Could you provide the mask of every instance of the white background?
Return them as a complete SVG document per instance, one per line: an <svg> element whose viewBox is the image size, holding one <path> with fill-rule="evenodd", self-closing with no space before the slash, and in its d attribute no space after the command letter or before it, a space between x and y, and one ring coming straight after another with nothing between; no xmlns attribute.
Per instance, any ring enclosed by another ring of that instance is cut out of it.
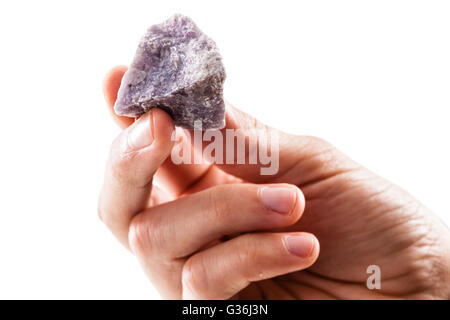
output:
<svg viewBox="0 0 450 320"><path fill-rule="evenodd" d="M104 73L115 64L129 64L139 39L149 25L160 22L177 12L191 16L203 30L215 40L222 52L228 75L225 90L227 100L272 125L293 133L316 135L326 138L364 165L407 189L449 223L450 139L450 1L436 1L260 1L128 1L2 1L0 5L0 140L0 298L157 298L157 294L143 274L133 256L119 245L97 218L96 203L103 176L103 168L110 142L119 132L108 115L101 91L101 83Z"/></svg>

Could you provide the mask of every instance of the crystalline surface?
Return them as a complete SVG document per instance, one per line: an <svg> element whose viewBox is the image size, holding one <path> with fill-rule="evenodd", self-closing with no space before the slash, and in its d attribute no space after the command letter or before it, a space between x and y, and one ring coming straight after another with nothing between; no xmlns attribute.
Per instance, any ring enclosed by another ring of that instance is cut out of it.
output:
<svg viewBox="0 0 450 320"><path fill-rule="evenodd" d="M225 79L225 73L219 52L213 40L200 31L190 18L180 15L175 15L161 24L150 27L140 42L132 64L123 77L115 107L115 112L120 115L135 117L140 116L152 108L158 107L168 112L172 117L176 125L187 128L194 128L194 121L201 120L203 129L213 129L222 128L225 123L224 119L225 107L223 97L223 83Z"/></svg>

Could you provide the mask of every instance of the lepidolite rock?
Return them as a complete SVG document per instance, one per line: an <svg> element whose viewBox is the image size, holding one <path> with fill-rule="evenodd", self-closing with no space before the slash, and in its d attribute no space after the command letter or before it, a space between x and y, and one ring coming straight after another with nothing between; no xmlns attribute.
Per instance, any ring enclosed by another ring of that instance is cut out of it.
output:
<svg viewBox="0 0 450 320"><path fill-rule="evenodd" d="M194 128L194 121L200 120L204 129L216 129L224 127L225 104L223 98L223 84L226 76L221 57L215 42L201 31L190 18L180 15L176 15L160 24L151 26L141 40L133 61L130 67L123 77L115 107L115 111L118 115L137 117L155 107L159 107L169 113L174 120L175 125L187 128Z"/></svg>

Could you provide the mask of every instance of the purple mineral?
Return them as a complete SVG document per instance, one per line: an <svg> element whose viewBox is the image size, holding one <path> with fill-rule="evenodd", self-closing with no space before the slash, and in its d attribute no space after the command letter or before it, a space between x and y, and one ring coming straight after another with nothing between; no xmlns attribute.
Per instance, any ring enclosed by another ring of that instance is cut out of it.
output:
<svg viewBox="0 0 450 320"><path fill-rule="evenodd" d="M202 129L216 129L223 128L225 124L224 116L225 108L223 97L223 83L225 79L225 73L221 57L215 42L202 32L189 17L176 15L160 24L151 26L141 40L133 61L130 67L123 77L115 107L115 111L118 115L137 117L156 107L160 108L169 113L174 120L175 125L187 128L194 128L194 121L201 121Z"/></svg>

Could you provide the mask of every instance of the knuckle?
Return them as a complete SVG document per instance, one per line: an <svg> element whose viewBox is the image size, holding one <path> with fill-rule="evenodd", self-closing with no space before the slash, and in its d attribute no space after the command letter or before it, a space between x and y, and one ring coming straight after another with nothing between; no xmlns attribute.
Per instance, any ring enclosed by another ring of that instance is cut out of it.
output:
<svg viewBox="0 0 450 320"><path fill-rule="evenodd" d="M129 243L130 247L133 252L142 252L146 246L148 242L148 230L146 226L142 222L142 218L140 214L131 221L129 229Z"/></svg>
<svg viewBox="0 0 450 320"><path fill-rule="evenodd" d="M322 149L328 149L333 145L323 138L316 136L308 136L309 143L317 148Z"/></svg>
<svg viewBox="0 0 450 320"><path fill-rule="evenodd" d="M124 135L119 135L113 142L110 149L110 153L109 160L107 165L112 176L116 181L123 182L130 182L130 180L133 180L133 177L137 177L135 165L133 165L134 161L137 155L137 152L131 152L124 150L123 146L124 142L122 141L127 137Z"/></svg>
<svg viewBox="0 0 450 320"><path fill-rule="evenodd" d="M200 258L193 256L187 260L183 266L182 273L182 278L183 290L187 290L191 296L197 297L201 297L205 295L205 292L208 287L206 272L204 264Z"/></svg>
<svg viewBox="0 0 450 320"><path fill-rule="evenodd" d="M357 165L341 152L332 144L322 138L314 136L310 136L312 137L308 137L308 145L309 147L310 159L314 159L323 166L326 172L337 172L358 167Z"/></svg>
<svg viewBox="0 0 450 320"><path fill-rule="evenodd" d="M257 248L255 247L254 240L255 240L253 236L248 234L243 236L242 237L242 243L240 246L241 250L237 250L237 255L238 263L243 266L250 265L254 262L257 255Z"/></svg>
<svg viewBox="0 0 450 320"><path fill-rule="evenodd" d="M165 241L162 237L162 233L163 234L161 225L160 220L150 215L146 215L142 213L134 217L130 223L129 232L129 245L133 252L144 253L148 256L155 256L155 252L158 251L159 252L162 246Z"/></svg>
<svg viewBox="0 0 450 320"><path fill-rule="evenodd" d="M236 263L240 266L240 270L242 270L242 276L246 279L253 280L254 274L257 274L260 278L263 274L263 270L255 270L259 264L257 263L259 252L256 246L257 240L255 236L251 235L246 235L242 237L242 243L239 250L237 250L236 259L237 259Z"/></svg>
<svg viewBox="0 0 450 320"><path fill-rule="evenodd" d="M232 213L231 202L233 201L228 188L225 186L219 186L210 189L208 199L209 198L207 211L212 211L213 215L213 219L217 219L220 221L224 221L228 219Z"/></svg>
<svg viewBox="0 0 450 320"><path fill-rule="evenodd" d="M129 182L133 176L133 166L131 166L131 163L129 155L119 155L112 158L109 164L111 174L115 181L121 182L121 183L125 182Z"/></svg>

